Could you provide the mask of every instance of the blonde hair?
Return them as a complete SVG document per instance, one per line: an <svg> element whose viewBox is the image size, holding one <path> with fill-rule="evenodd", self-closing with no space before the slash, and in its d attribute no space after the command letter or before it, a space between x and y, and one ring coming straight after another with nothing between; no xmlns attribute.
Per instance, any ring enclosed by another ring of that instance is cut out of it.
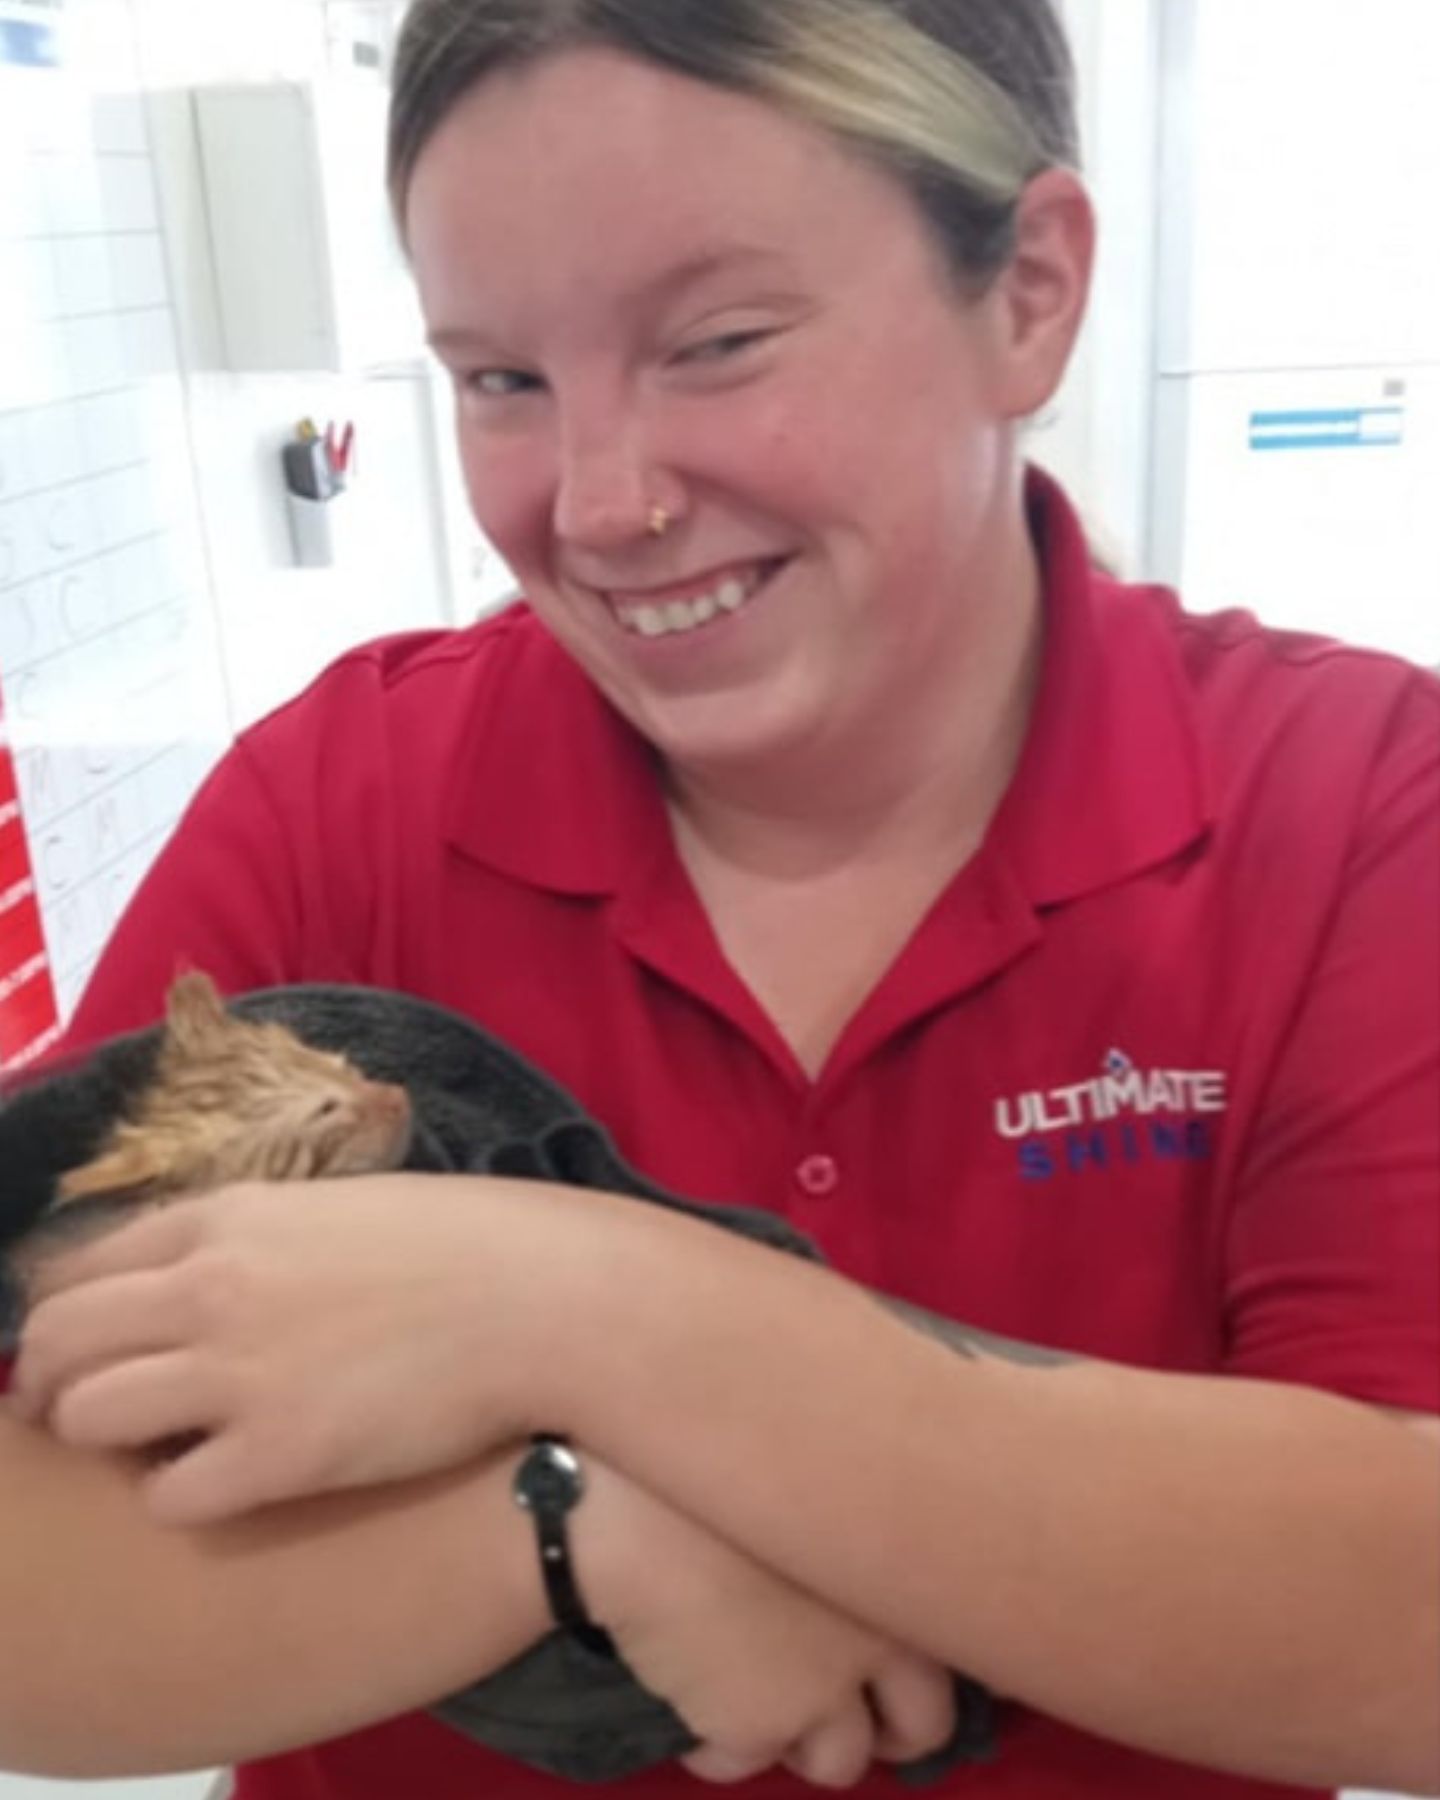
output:
<svg viewBox="0 0 1440 1800"><path fill-rule="evenodd" d="M910 191L958 277L987 280L1010 260L1016 204L1026 184L1048 166L1079 166L1073 64L1051 0L414 0L399 41L392 101L388 172L391 202L403 236L409 182L424 146L460 97L491 74L570 48L602 45L762 101L838 136L895 176Z"/></svg>

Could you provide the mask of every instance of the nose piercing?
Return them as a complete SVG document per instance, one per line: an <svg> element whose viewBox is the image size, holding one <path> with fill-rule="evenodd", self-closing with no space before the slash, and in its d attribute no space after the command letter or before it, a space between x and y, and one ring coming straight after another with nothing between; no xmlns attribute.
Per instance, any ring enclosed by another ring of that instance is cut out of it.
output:
<svg viewBox="0 0 1440 1800"><path fill-rule="evenodd" d="M650 535L657 538L664 537L672 522L672 516L668 509L660 505L655 505L650 510L647 522L647 529Z"/></svg>

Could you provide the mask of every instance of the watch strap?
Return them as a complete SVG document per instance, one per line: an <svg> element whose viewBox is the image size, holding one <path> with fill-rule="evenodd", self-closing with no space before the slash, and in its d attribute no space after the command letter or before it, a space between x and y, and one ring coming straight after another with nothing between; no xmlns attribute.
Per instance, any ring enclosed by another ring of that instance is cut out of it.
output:
<svg viewBox="0 0 1440 1800"><path fill-rule="evenodd" d="M565 1439L555 1434L536 1435L517 1472L514 1485L515 1501L531 1514L535 1526L542 1579L551 1613L557 1627L599 1654L614 1655L613 1639L591 1619L580 1593L571 1554L567 1517L584 1495L584 1476L579 1460Z"/></svg>

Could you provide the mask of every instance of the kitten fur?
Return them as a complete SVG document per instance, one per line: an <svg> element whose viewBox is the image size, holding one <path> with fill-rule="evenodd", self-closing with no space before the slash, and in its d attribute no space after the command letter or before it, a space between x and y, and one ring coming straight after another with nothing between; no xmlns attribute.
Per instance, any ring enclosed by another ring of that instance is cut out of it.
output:
<svg viewBox="0 0 1440 1800"><path fill-rule="evenodd" d="M179 976L168 992L165 1028L154 1076L92 1160L61 1175L55 1205L106 1195L146 1203L244 1180L287 1181L375 1172L400 1167L410 1145L413 1111L403 1086L370 1080L343 1057L309 1046L283 1026L231 1016L209 976L194 970Z"/></svg>

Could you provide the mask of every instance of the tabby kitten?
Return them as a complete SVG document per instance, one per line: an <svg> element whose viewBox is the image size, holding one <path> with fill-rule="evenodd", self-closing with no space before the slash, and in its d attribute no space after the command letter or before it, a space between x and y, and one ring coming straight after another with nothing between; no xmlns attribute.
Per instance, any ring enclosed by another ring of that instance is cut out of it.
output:
<svg viewBox="0 0 1440 1800"><path fill-rule="evenodd" d="M374 1172L400 1167L409 1147L413 1120L405 1088L369 1079L343 1057L307 1045L284 1026L231 1016L209 976L193 970L179 977L168 992L165 1025L154 1075L90 1161L61 1175L55 1205L103 1197L144 1204L245 1180L286 1181Z"/></svg>

